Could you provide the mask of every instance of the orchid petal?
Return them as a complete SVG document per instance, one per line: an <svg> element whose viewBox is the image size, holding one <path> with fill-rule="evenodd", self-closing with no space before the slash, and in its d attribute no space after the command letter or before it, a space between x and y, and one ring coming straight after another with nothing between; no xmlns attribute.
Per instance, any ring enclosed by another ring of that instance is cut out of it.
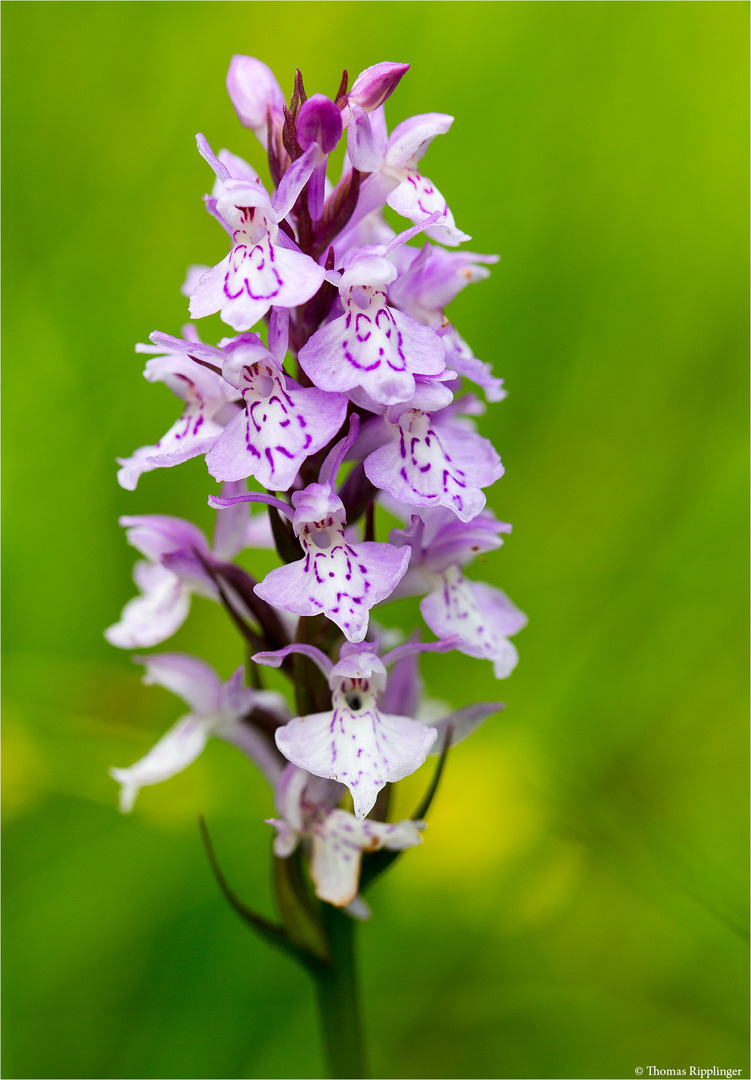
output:
<svg viewBox="0 0 751 1080"><path fill-rule="evenodd" d="M280 220L286 217L292 209L306 183L308 182L315 167L319 164L321 151L314 142L305 151L301 156L290 165L281 180L273 200L273 209Z"/></svg>
<svg viewBox="0 0 751 1080"><path fill-rule="evenodd" d="M366 111L356 104L350 104L350 120L347 136L347 152L351 162L354 167L364 172L373 172L380 168L384 159L383 148L379 145L371 126L370 120Z"/></svg>
<svg viewBox="0 0 751 1080"><path fill-rule="evenodd" d="M375 401L387 404L408 400L414 394L415 374L438 375L445 369L443 344L433 331L400 312L387 306L384 293L377 291L368 300L367 310L359 310L347 301L345 315L325 325L314 334L300 351L299 358L302 367L317 386L330 391L343 392L360 385Z"/></svg>
<svg viewBox="0 0 751 1080"><path fill-rule="evenodd" d="M332 661L317 647L303 643L296 642L279 650L257 653L252 656L253 662L275 668L280 667L283 660L286 656L297 653L307 656L317 665L324 675L328 678L334 666Z"/></svg>
<svg viewBox="0 0 751 1080"><path fill-rule="evenodd" d="M227 89L234 108L242 125L253 130L265 148L267 141L267 114L271 113L272 118L283 116L284 96L274 75L268 66L255 58L242 55L233 55L227 75Z"/></svg>
<svg viewBox="0 0 751 1080"><path fill-rule="evenodd" d="M505 678L512 672L518 661L517 649L507 638L526 626L526 616L516 608L504 593L486 583L466 580L458 567L451 567L443 573L438 587L422 600L420 609L427 625L437 634L459 633L460 640L456 647L466 655L493 661L495 678Z"/></svg>
<svg viewBox="0 0 751 1080"><path fill-rule="evenodd" d="M373 484L402 502L417 506L447 506L463 521L470 521L484 508L486 500L480 488L491 484L503 474L503 467L497 454L488 440L455 421L439 423L440 412L434 422L429 414L409 409L399 419L397 424L389 425L391 437L389 441L371 453L364 461L365 473Z"/></svg>
<svg viewBox="0 0 751 1080"><path fill-rule="evenodd" d="M431 225L425 228L426 235L439 243L455 246L472 238L469 235L456 228L453 216L445 200L435 185L415 169L410 169L400 185L387 196L387 204L402 216L419 223L439 210L440 218Z"/></svg>
<svg viewBox="0 0 751 1080"><path fill-rule="evenodd" d="M197 146L200 154L207 162L215 173L218 179L223 182L227 180L231 179L230 172L226 164L216 157L203 134L199 133L196 136Z"/></svg>
<svg viewBox="0 0 751 1080"><path fill-rule="evenodd" d="M182 653L165 653L149 656L133 656L134 662L145 665L146 670L142 681L147 685L160 685L183 699L197 716L202 717L212 716L219 711L221 702L221 681L211 666L198 658Z"/></svg>
<svg viewBox="0 0 751 1080"><path fill-rule="evenodd" d="M120 796L120 808L123 813L130 812L141 787L156 784L168 779L182 771L201 754L212 732L213 720L192 715L187 715L177 722L142 759L129 768L110 768L110 775L122 785Z"/></svg>
<svg viewBox="0 0 751 1080"><path fill-rule="evenodd" d="M313 851L311 861L311 875L316 887L316 896L341 908L353 902L357 894L362 851L374 851L384 847L399 851L422 843L421 830L425 827L423 822L402 821L391 824L368 820L360 821L344 810L333 810L313 830Z"/></svg>
<svg viewBox="0 0 751 1080"><path fill-rule="evenodd" d="M409 560L409 553L384 543L368 542L349 544L344 539L343 530L339 526L337 535L326 549L316 549L313 544L305 545L305 533L302 538L306 551L305 558L272 570L255 589L257 595L279 609L303 616L315 615L322 612L341 628L348 640L355 642L362 641L367 633L369 610L388 596L406 571Z"/></svg>
<svg viewBox="0 0 751 1080"><path fill-rule="evenodd" d="M314 143L326 154L328 154L336 147L342 132L341 110L328 98L320 93L316 93L307 98L299 110L296 121L296 134L301 147L307 148Z"/></svg>
<svg viewBox="0 0 751 1080"><path fill-rule="evenodd" d="M467 738L487 719L504 708L504 702L480 702L454 711L436 721L429 721L429 725L435 728L439 734L430 756L436 756L443 751L445 744L445 737L448 730L451 732L449 746L453 747Z"/></svg>
<svg viewBox="0 0 751 1080"><path fill-rule="evenodd" d="M190 593L178 576L159 564L139 563L136 567L139 585L148 587L144 594L133 598L124 607L119 621L105 630L104 636L111 644L121 648L148 648L161 643L177 631L187 617L190 607Z"/></svg>
<svg viewBox="0 0 751 1080"><path fill-rule="evenodd" d="M450 115L438 113L428 113L414 116L400 123L393 131L390 137L386 154L386 165L393 168L407 165L420 159L425 153L432 140L436 135L448 132L455 119Z"/></svg>
<svg viewBox="0 0 751 1080"><path fill-rule="evenodd" d="M275 733L277 745L288 760L314 774L336 780L346 785L352 794L356 818L363 819L373 806L379 790L389 782L394 782L416 770L423 762L438 733L409 718L378 713L376 707L362 709L350 707L343 696L333 711L294 719ZM354 693L354 705L359 704L360 696Z"/></svg>
<svg viewBox="0 0 751 1080"><path fill-rule="evenodd" d="M243 369L242 388L246 409L230 422L216 441L206 459L209 472L218 479L231 481L253 476L267 489L285 491L291 487L305 458L325 446L340 428L346 414L347 402L344 396L330 394L315 387L303 388L270 367L258 366Z"/></svg>

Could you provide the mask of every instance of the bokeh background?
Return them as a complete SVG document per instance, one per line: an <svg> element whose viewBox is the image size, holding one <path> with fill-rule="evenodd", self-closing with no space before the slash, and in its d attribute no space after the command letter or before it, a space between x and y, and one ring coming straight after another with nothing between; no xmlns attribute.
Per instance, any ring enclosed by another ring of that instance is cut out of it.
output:
<svg viewBox="0 0 751 1080"><path fill-rule="evenodd" d="M134 494L116 486L114 458L158 437L177 414L168 390L146 384L132 346L156 329L177 334L188 313L179 289L188 262L216 263L226 242L200 201L212 178L193 146L196 131L261 165L260 146L238 125L223 85L232 52L263 57L289 92L296 63L309 91L335 92L343 66L355 73L384 58L414 65L386 108L390 125L419 111L453 112L455 128L432 144L425 165L477 249L502 254L490 280L470 288L450 309L461 332L507 381L510 397L482 420L508 468L489 500L514 535L474 573L502 586L530 616L516 673L498 687L487 664L456 655L425 660L429 692L455 705L501 695L508 708L453 754L422 845L370 894L376 916L361 932L364 1000L375 1077L630 1077L636 1068L747 1067L746 866L747 5L743 3L136 3L4 3L5 745L4 1076L41 1078L322 1077L312 991L304 974L252 936L220 899L199 841L195 815L205 813L227 875L247 902L269 913L270 793L236 752L217 742L180 778L142 792L133 816L121 818L107 766L132 763L181 712L166 690L141 687L137 670L101 636L134 591L119 513L169 512L211 525L203 461L145 476ZM167 645L206 655L226 677L240 661L240 646L218 607L199 599L185 628ZM407 783L406 812L429 779L425 769ZM416 617L416 604L392 608L403 627ZM207 341L223 332L209 319Z"/></svg>

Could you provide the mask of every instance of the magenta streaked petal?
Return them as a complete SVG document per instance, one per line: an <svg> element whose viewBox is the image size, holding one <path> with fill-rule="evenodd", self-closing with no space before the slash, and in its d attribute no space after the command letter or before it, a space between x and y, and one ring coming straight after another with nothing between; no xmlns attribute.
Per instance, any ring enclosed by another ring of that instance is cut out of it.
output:
<svg viewBox="0 0 751 1080"><path fill-rule="evenodd" d="M361 308L353 301L345 300L346 314L320 328L300 351L299 358L301 365L313 382L324 389L342 393L360 385L375 402L390 404L408 400L414 395L416 374L439 375L445 368L443 342L432 330L417 323L408 316L388 306L381 291L364 294L365 307Z"/></svg>
<svg viewBox="0 0 751 1080"><path fill-rule="evenodd" d="M416 770L424 761L437 735L435 730L409 718L378 713L377 708L352 708L343 696L332 711L294 719L276 731L277 745L288 760L316 775L336 780L348 787L352 795L356 817L361 820L372 808L378 793L386 783L396 781ZM359 705L360 695L354 694L354 705Z"/></svg>
<svg viewBox="0 0 751 1080"><path fill-rule="evenodd" d="M451 567L441 575L437 588L422 600L420 608L426 623L434 633L442 635L457 633L461 638L456 648L467 655L492 661L496 678L506 678L518 663L518 656L515 646L508 640L508 636L515 634L527 624L526 616L499 590L487 584L466 579L458 567Z"/></svg>
<svg viewBox="0 0 751 1080"><path fill-rule="evenodd" d="M246 376L242 385L246 409L230 422L215 443L206 460L209 472L218 479L228 481L239 480L252 475L267 489L284 492L291 487L305 458L321 449L336 435L346 416L347 400L343 395L332 395L315 387L303 388L270 366L260 373L261 364L245 371L257 372Z"/></svg>
<svg viewBox="0 0 751 1080"><path fill-rule="evenodd" d="M399 185L388 195L387 202L389 206L402 216L419 223L439 211L441 216L435 223L425 228L426 235L437 242L451 246L455 246L470 239L469 235L456 228L453 216L443 196L434 184L415 169L409 169L406 176Z"/></svg>
<svg viewBox="0 0 751 1080"><path fill-rule="evenodd" d="M311 616L322 612L341 629L349 641L361 642L367 633L370 609L390 595L406 571L409 561L409 552L383 543L371 542L347 544L340 526L329 531L336 534L325 549L316 549L313 543L307 544L305 533L302 538L306 551L304 559L273 569L255 589L256 593L273 606L294 614Z"/></svg>
<svg viewBox="0 0 751 1080"><path fill-rule="evenodd" d="M481 487L490 485L502 475L503 469L499 458L491 444L462 422L453 420L439 424L441 414L432 420L429 414L409 409L401 415L397 424L386 424L390 432L390 440L371 453L364 461L365 473L372 483L402 503L422 507L444 506L451 510L463 521L469 521L482 511L486 501Z"/></svg>

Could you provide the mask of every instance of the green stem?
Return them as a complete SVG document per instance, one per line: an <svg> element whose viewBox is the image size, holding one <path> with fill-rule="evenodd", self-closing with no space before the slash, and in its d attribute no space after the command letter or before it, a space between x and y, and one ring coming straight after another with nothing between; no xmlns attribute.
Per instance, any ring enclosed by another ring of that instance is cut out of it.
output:
<svg viewBox="0 0 751 1080"><path fill-rule="evenodd" d="M322 913L331 953L331 963L316 973L316 988L325 1054L332 1080L364 1080L368 1075L365 1058L362 1029L359 1010L359 999L355 962L354 938L356 922L339 909L324 903Z"/></svg>

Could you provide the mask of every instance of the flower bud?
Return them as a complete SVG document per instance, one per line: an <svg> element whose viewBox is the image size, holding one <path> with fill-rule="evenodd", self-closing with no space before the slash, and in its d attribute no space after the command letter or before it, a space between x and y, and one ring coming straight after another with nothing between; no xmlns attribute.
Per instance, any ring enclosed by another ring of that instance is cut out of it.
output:
<svg viewBox="0 0 751 1080"><path fill-rule="evenodd" d="M314 94L305 101L299 112L296 123L297 138L301 146L305 149L313 143L317 143L325 154L331 152L337 144L342 132L342 122L340 110L331 100L321 94Z"/></svg>
<svg viewBox="0 0 751 1080"><path fill-rule="evenodd" d="M394 90L402 77L409 68L409 64L390 62L381 62L366 69L358 75L348 95L348 99L350 103L359 105L367 111L371 111L385 102Z"/></svg>
<svg viewBox="0 0 751 1080"><path fill-rule="evenodd" d="M284 97L277 81L269 67L258 59L252 57L236 54L232 58L229 68L226 82L229 95L241 123L255 132L264 144L267 125L267 110L271 111L272 115L283 115Z"/></svg>

